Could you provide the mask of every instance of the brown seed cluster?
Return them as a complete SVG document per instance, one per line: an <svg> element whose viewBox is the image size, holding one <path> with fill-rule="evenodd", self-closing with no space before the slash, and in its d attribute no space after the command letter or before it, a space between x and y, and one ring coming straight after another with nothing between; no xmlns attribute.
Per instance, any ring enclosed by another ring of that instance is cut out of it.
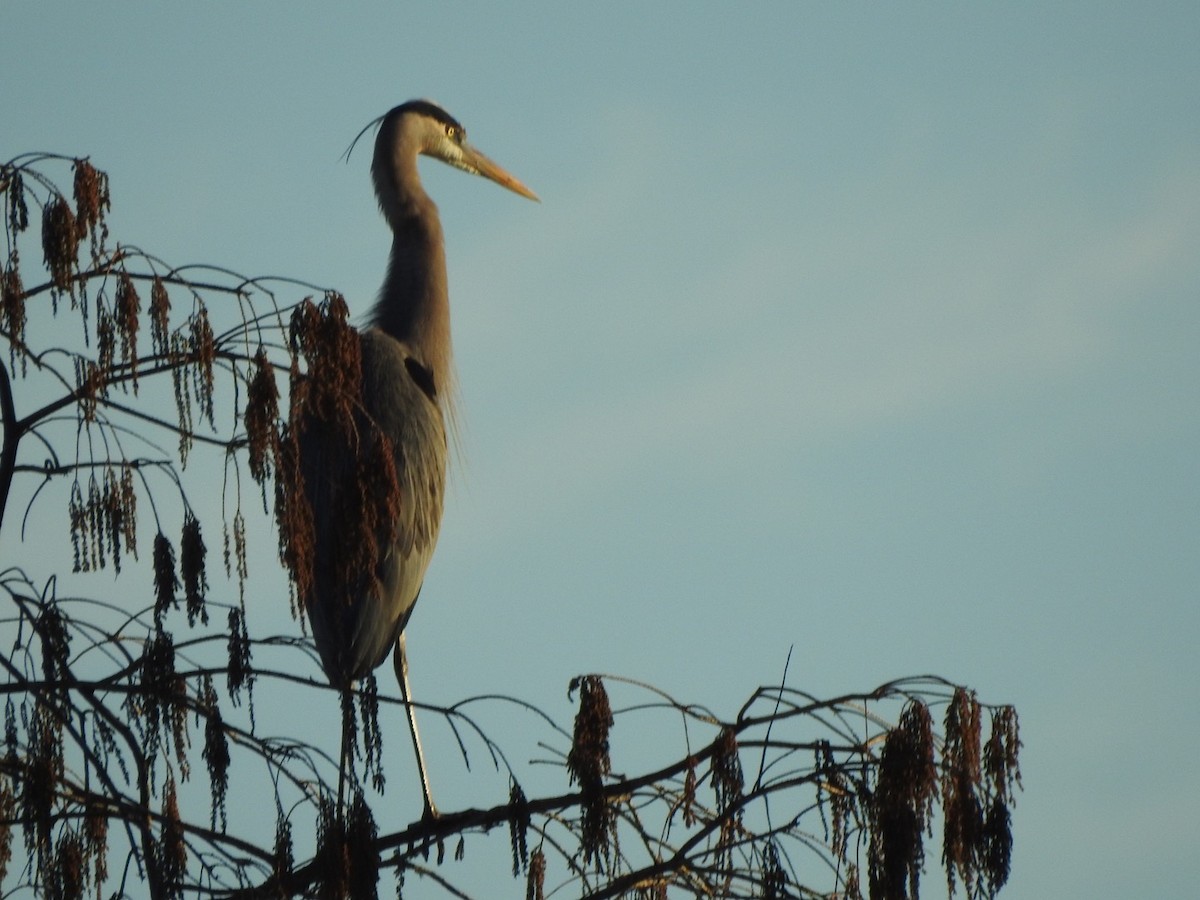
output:
<svg viewBox="0 0 1200 900"><path fill-rule="evenodd" d="M726 871L733 871L733 852L742 832L743 814L741 802L743 797L744 777L736 734L732 728L724 727L714 742L711 764L712 783L715 794L717 815L720 822L716 845L717 866Z"/></svg>
<svg viewBox="0 0 1200 900"><path fill-rule="evenodd" d="M174 640L168 631L158 631L147 643L139 665L137 691L130 693L123 706L130 722L140 735L144 744L147 758L154 761L164 749L172 751L180 773L186 779L191 769L187 753L190 743L188 732L188 700L187 681L177 673Z"/></svg>
<svg viewBox="0 0 1200 900"><path fill-rule="evenodd" d="M340 815L334 803L328 798L321 800L317 832L317 847L314 862L316 868L317 896L332 898L351 898L367 900L377 900L380 861L376 845L378 830L369 806L361 794L357 792L345 816Z"/></svg>
<svg viewBox="0 0 1200 900"><path fill-rule="evenodd" d="M227 686L229 695L235 706L240 705L242 688L253 691L254 675L252 660L251 643L243 611L238 608L231 608L228 617L228 638L227 645L228 655ZM253 708L251 714L253 720Z"/></svg>
<svg viewBox="0 0 1200 900"><path fill-rule="evenodd" d="M377 574L382 555L394 541L401 512L401 489L393 445L361 409L361 346L358 332L350 324L344 298L331 292L318 304L304 302L294 312L291 325L291 344L294 355L290 388L291 404L288 424L279 434L276 486L276 516L280 527L280 555L289 568L299 597L317 594L331 603L353 604L364 592L381 590ZM337 547L315 547L314 514L322 515L332 533L340 535Z"/></svg>
<svg viewBox="0 0 1200 900"><path fill-rule="evenodd" d="M204 718L204 740L202 755L209 775L211 798L211 828L225 831L227 824L226 800L228 787L228 773L231 757L220 707L220 702L210 675L204 675L198 697L199 714Z"/></svg>
<svg viewBox="0 0 1200 900"><path fill-rule="evenodd" d="M585 865L594 864L599 871L610 864L616 836L616 813L603 795L603 778L610 774L609 735L614 719L607 694L599 675L586 675L571 680L570 691L580 690L579 709L575 717L573 741L567 759L567 767L572 782L579 784L583 797L581 813L580 839Z"/></svg>
<svg viewBox="0 0 1200 900"><path fill-rule="evenodd" d="M54 286L58 291L73 292L73 277L77 268L78 249L80 240L75 216L67 202L61 196L56 196L44 206L42 217L42 240L44 260Z"/></svg>
<svg viewBox="0 0 1200 900"><path fill-rule="evenodd" d="M190 332L189 351L193 362L191 367L193 375L195 396L200 400L203 413L211 427L215 428L213 400L215 379L216 341L206 307L201 306L189 320Z"/></svg>
<svg viewBox="0 0 1200 900"><path fill-rule="evenodd" d="M75 159L73 192L76 205L75 220L79 240L90 235L92 262L98 262L109 234L104 214L112 208L107 174L93 167L88 159Z"/></svg>
<svg viewBox="0 0 1200 900"><path fill-rule="evenodd" d="M140 322L141 301L132 279L127 271L121 270L115 295L113 315L115 329L120 337L122 362L129 369L135 394L137 390L137 338Z"/></svg>
<svg viewBox="0 0 1200 900"><path fill-rule="evenodd" d="M155 535L153 546L153 558L155 599L154 618L157 629L161 629L166 612L177 605L175 593L181 585L176 575L174 548L170 541L161 531Z"/></svg>
<svg viewBox="0 0 1200 900"><path fill-rule="evenodd" d="M249 382L244 420L248 444L248 463L252 477L262 485L276 467L280 452L279 415L279 393L274 370L265 350L261 347L256 354L253 363L253 372Z"/></svg>
<svg viewBox="0 0 1200 900"><path fill-rule="evenodd" d="M872 826L869 853L870 892L873 898L902 898L919 896L919 879L924 861L923 837L927 829L937 785L937 773L934 757L935 749L931 716L927 707L918 701L912 701L905 708L898 723L887 735L879 760L876 786L871 801Z"/></svg>
<svg viewBox="0 0 1200 900"><path fill-rule="evenodd" d="M151 294L150 316L152 348L155 354L162 357L168 357L171 351L169 315L171 307L169 293L161 277L156 275L152 281Z"/></svg>
<svg viewBox="0 0 1200 900"><path fill-rule="evenodd" d="M200 522L190 513L186 513L184 522L181 543L180 567L184 588L189 625L193 625L197 619L207 625L208 616L205 602L208 588L207 575L205 565L207 550L202 536Z"/></svg>
<svg viewBox="0 0 1200 900"><path fill-rule="evenodd" d="M0 324L10 345L10 358L15 366L17 359L21 360L21 372L25 375L27 368L26 354L17 352L24 349L27 319L24 290L16 260L16 250L0 275Z"/></svg>
<svg viewBox="0 0 1200 900"><path fill-rule="evenodd" d="M122 556L127 553L136 557L137 496L134 487L132 470L128 467L117 468L110 466L105 468L100 479L94 473L87 479L86 496L78 476L73 483L68 508L75 572L85 572L103 569L111 561L116 571L120 573Z"/></svg>
<svg viewBox="0 0 1200 900"><path fill-rule="evenodd" d="M545 889L546 859L543 851L539 848L534 851L530 859L526 883L526 900L545 900Z"/></svg>
<svg viewBox="0 0 1200 900"><path fill-rule="evenodd" d="M526 796L517 781L513 778L510 783L510 806L513 810L513 814L509 821L510 840L514 879L529 863L527 839L528 830L532 824Z"/></svg>
<svg viewBox="0 0 1200 900"><path fill-rule="evenodd" d="M20 170L10 168L6 166L0 169L0 190L7 195L8 226L11 233L15 235L26 230L29 226L29 214L25 191L24 179Z"/></svg>
<svg viewBox="0 0 1200 900"><path fill-rule="evenodd" d="M361 380L361 351L357 332L350 324L347 304L340 294L328 294L319 305L307 299L294 310L289 331L292 354L289 420L274 440L278 445L275 512L280 531L279 545L281 558L289 569L298 595L305 596L312 590L316 552L313 513L307 498L300 441L307 438L317 448L307 456L333 464L338 449L352 448L354 460L360 445L355 415ZM374 560L355 559L353 570L349 554L343 554L341 570L329 580L331 585L340 585L348 600L361 572L374 571ZM352 508L336 518L353 529L365 527ZM361 484L357 493L366 496L367 486ZM372 533L370 549L373 554L375 541Z"/></svg>
<svg viewBox="0 0 1200 900"><path fill-rule="evenodd" d="M983 710L974 692L959 688L946 711L942 782L942 803L945 819L943 859L951 892L960 878L969 896L994 896L1006 882L1009 874L1012 843L1010 805L1020 778L1017 757L1020 744L1016 715L1012 707L1001 707L992 712L990 737L984 744L982 737Z"/></svg>
<svg viewBox="0 0 1200 900"><path fill-rule="evenodd" d="M361 382L361 353L357 330L350 324L348 307L342 294L330 293L318 305L306 300L293 311L290 332L290 340L293 356L305 360L307 376L292 384L293 420L297 418L297 405L314 421L344 432L352 432Z"/></svg>
<svg viewBox="0 0 1200 900"><path fill-rule="evenodd" d="M0 784L0 884L4 883L8 872L8 866L12 859L12 826L17 820L17 798L8 779L4 779Z"/></svg>
<svg viewBox="0 0 1200 900"><path fill-rule="evenodd" d="M179 810L177 793L174 778L168 775L162 803L162 823L159 843L150 861L151 865L156 869L157 880L161 886L161 890L166 897L177 894L171 888L181 882L187 869L188 854L185 838L185 833Z"/></svg>
<svg viewBox="0 0 1200 900"><path fill-rule="evenodd" d="M272 874L274 883L279 885L279 899L284 900L287 896L283 887L291 876L295 863L291 824L281 809L277 811L276 831L273 851Z"/></svg>

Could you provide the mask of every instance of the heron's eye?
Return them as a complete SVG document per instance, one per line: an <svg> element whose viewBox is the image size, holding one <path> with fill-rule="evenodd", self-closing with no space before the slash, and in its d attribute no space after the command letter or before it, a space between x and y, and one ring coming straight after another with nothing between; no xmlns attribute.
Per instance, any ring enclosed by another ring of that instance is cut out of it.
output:
<svg viewBox="0 0 1200 900"><path fill-rule="evenodd" d="M459 139L459 129L452 125L446 125L445 130L447 137L453 141L457 142Z"/></svg>

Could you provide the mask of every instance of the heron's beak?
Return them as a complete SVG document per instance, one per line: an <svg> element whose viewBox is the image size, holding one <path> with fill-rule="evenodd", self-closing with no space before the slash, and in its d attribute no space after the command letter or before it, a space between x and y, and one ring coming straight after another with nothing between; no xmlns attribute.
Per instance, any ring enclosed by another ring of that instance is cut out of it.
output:
<svg viewBox="0 0 1200 900"><path fill-rule="evenodd" d="M461 148L463 154L462 161L472 171L520 195L540 203L540 198L520 181L472 146L464 144Z"/></svg>

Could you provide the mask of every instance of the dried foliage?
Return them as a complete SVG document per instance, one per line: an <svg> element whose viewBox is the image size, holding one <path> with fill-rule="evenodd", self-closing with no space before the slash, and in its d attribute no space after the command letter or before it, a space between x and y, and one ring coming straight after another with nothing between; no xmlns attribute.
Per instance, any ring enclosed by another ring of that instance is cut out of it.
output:
<svg viewBox="0 0 1200 900"><path fill-rule="evenodd" d="M310 587L317 553L297 446L300 435L326 444L327 459L348 468L354 487L327 505L347 539L331 571L346 595L371 586L380 548L401 501L393 454L359 410L360 344L341 294L307 285L246 279L215 268L176 269L133 247L108 247L109 180L87 160L37 155L0 164L7 255L0 278L0 425L0 522L7 550L18 545L8 500L20 495L26 509L59 502L75 573L119 572L139 558L139 517L151 516L152 550L143 577L90 581L113 596L102 601L60 596L55 572L35 575L0 564L0 615L8 655L0 659L5 704L0 776L0 893L54 897L377 897L384 877L428 880L456 895L469 841L507 832L514 893L591 897L864 897L916 898L939 816L943 867L950 890L992 898L1009 878L1020 737L1015 710L984 705L971 691L934 679L915 679L833 699L818 699L786 685L760 689L726 718L612 676L580 675L573 731L524 703L489 695L440 710L464 756L481 748L503 777L493 804L399 826L407 806L384 795L387 765L407 767L380 713L402 704L369 679L342 692L326 686L298 623L284 634L265 634L257 617L272 601L250 570L272 514L294 602ZM531 715L530 739L551 754L536 794L468 709ZM656 711L652 766L629 773L617 768L644 739L646 711ZM204 531L211 532L218 517L228 581L211 577ZM342 710L351 740L343 759L338 731L309 721ZM21 245L41 235L41 267L22 272ZM56 167L72 171L71 200L42 170ZM204 448L203 471L184 471L190 454ZM258 498L246 509L242 485Z"/></svg>
<svg viewBox="0 0 1200 900"><path fill-rule="evenodd" d="M254 673L252 661L252 644L246 624L244 611L239 608L229 610L228 619L228 655L227 684L228 694L234 705L240 705L243 688L252 695L254 680Z"/></svg>
<svg viewBox="0 0 1200 900"><path fill-rule="evenodd" d="M231 757L218 697L210 677L204 676L201 681L198 715L204 722L204 743L202 753L208 771L211 790L211 828L224 831L227 827L227 800L229 769Z"/></svg>
<svg viewBox="0 0 1200 900"><path fill-rule="evenodd" d="M208 587L205 563L207 551L202 535L199 521L190 512L185 515L181 540L180 568L185 591L186 605L189 625L194 625L197 619L207 625L208 616L205 604Z"/></svg>
<svg viewBox="0 0 1200 900"><path fill-rule="evenodd" d="M322 804L317 830L317 850L314 862L314 878L319 896L326 898L342 898L358 900L373 900L378 897L378 886L380 861L377 846L378 831L370 808L361 794L356 794L345 815L328 802Z"/></svg>
<svg viewBox="0 0 1200 900"><path fill-rule="evenodd" d="M578 689L580 697L571 749L567 757L567 767L572 783L580 785L582 797L581 841L584 865L594 864L598 872L611 863L616 835L615 811L604 794L604 778L612 772L609 752L609 732L615 722L603 682L596 676L585 676L571 681L570 694Z"/></svg>
<svg viewBox="0 0 1200 900"><path fill-rule="evenodd" d="M347 305L340 294L328 292L319 304L306 300L293 310L288 343L307 373L302 375L298 365L291 366L289 420L274 437L264 438L277 453L276 519L279 525L279 550L301 595L308 593L318 572L323 579L317 587L321 595L349 605L365 590L377 592L383 588L375 579L382 556L390 548L400 510L400 486L391 444L362 411L359 396L363 368L358 332L350 325ZM322 514L334 522L332 532L346 536L339 548L316 547L309 498L315 495L307 479L319 479L323 493L319 493ZM302 438L309 446L302 459L297 444ZM339 477L328 478L325 470L339 470Z"/></svg>
<svg viewBox="0 0 1200 900"><path fill-rule="evenodd" d="M114 329L120 335L122 363L130 369L133 389L137 393L138 356L137 351L137 336L140 324L141 301L133 281L128 272L123 270L119 276L115 297L115 306L113 312Z"/></svg>
<svg viewBox="0 0 1200 900"><path fill-rule="evenodd" d="M174 548L166 536L160 532L155 535L153 547L153 559L155 600L154 615L156 628L161 630L165 615L173 608L177 608L176 593L181 585L176 574Z"/></svg>
<svg viewBox="0 0 1200 900"><path fill-rule="evenodd" d="M75 281L74 276L78 269L77 258L80 239L74 214L65 199L60 196L53 196L42 210L42 240L44 263L50 273L53 286L57 291L69 291L74 296Z"/></svg>
<svg viewBox="0 0 1200 900"><path fill-rule="evenodd" d="M108 235L107 224L103 216L112 208L107 174L97 170L87 158L74 160L73 194L76 205L75 219L79 240L90 236L92 263L100 262Z"/></svg>
<svg viewBox="0 0 1200 900"><path fill-rule="evenodd" d="M247 406L244 418L248 444L248 464L251 475L260 484L266 481L276 467L280 455L279 414L279 392L273 367L265 350L260 347L255 356L253 362L254 371L249 384Z"/></svg>
<svg viewBox="0 0 1200 900"><path fill-rule="evenodd" d="M510 784L509 805L513 812L508 822L512 857L512 873L515 878L529 865L528 834L531 824L531 820L527 799L520 785L513 779Z"/></svg>
<svg viewBox="0 0 1200 900"><path fill-rule="evenodd" d="M731 727L724 727L713 744L711 760L711 779L715 797L715 807L719 824L715 849L718 868L728 869L732 867L733 853L743 829L743 812L742 807L744 780L738 749L736 732Z"/></svg>
<svg viewBox="0 0 1200 900"><path fill-rule="evenodd" d="M72 483L68 512L70 523L70 534L74 556L74 572L85 572L105 569L110 562L120 574L122 554L136 555L136 496L131 469L127 467L105 466L99 479L94 470L88 475L85 499L83 486L77 476Z"/></svg>
<svg viewBox="0 0 1200 900"><path fill-rule="evenodd" d="M533 854L529 862L526 881L526 900L545 900L545 889L546 859L544 853L538 848Z"/></svg>
<svg viewBox="0 0 1200 900"><path fill-rule="evenodd" d="M170 358L172 346L171 341L170 316L171 306L169 293L162 278L157 274L152 278L150 316L151 337L154 354L162 358Z"/></svg>
<svg viewBox="0 0 1200 900"><path fill-rule="evenodd" d="M187 868L188 855L183 824L181 820L175 783L173 778L168 777L162 803L159 842L149 860L152 872L150 881L163 896L171 898L183 896L181 889Z"/></svg>
<svg viewBox="0 0 1200 900"><path fill-rule="evenodd" d="M290 823L280 810L277 816L276 825L276 831L271 870L271 883L276 888L273 892L276 896L283 897L287 896L284 885L292 880L295 863L293 843Z"/></svg>
<svg viewBox="0 0 1200 900"><path fill-rule="evenodd" d="M951 892L960 878L969 896L991 896L1008 880L1011 852L1010 807L1014 788L1019 782L1017 752L1020 744L1015 713L1010 706L991 711L991 732L983 744L982 719L984 710L973 691L957 689L945 713L945 745L942 764L941 789L945 823L943 845L943 860Z"/></svg>
<svg viewBox="0 0 1200 900"><path fill-rule="evenodd" d="M919 897L919 878L924 865L924 839L932 811L936 785L935 747L930 712L925 704L913 700L905 709L896 728L887 735L880 758L879 773L871 804L872 834L870 881L872 898Z"/></svg>
<svg viewBox="0 0 1200 900"><path fill-rule="evenodd" d="M20 351L25 348L26 322L25 292L15 260L11 260L0 275L0 326L8 337L10 345L10 361L15 367L19 362L21 375L27 374L27 359Z"/></svg>

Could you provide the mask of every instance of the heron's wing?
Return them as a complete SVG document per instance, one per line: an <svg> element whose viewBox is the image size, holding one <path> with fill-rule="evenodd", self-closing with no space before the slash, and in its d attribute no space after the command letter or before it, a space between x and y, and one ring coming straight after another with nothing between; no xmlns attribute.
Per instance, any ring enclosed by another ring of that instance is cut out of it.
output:
<svg viewBox="0 0 1200 900"><path fill-rule="evenodd" d="M353 447L346 446L346 438L310 428L301 441L302 470L314 523L314 566L312 587L304 598L323 665L332 683L347 683L365 675L384 660L414 606L439 532L446 473L446 438L440 410L429 389L434 385L402 344L374 329L361 334L362 376L361 408ZM376 540L375 571L355 571L346 558L356 550L351 541ZM362 523L378 517L383 506L389 509L387 517L364 535ZM394 487L396 493L391 504L386 496ZM389 460L395 475L385 471Z"/></svg>
<svg viewBox="0 0 1200 900"><path fill-rule="evenodd" d="M425 366L410 355L407 346L372 328L362 334L363 407L373 426L391 442L394 463L402 497L402 505L396 531L396 546L406 555L436 542L442 511L446 472L447 446L445 429L431 374Z"/></svg>

